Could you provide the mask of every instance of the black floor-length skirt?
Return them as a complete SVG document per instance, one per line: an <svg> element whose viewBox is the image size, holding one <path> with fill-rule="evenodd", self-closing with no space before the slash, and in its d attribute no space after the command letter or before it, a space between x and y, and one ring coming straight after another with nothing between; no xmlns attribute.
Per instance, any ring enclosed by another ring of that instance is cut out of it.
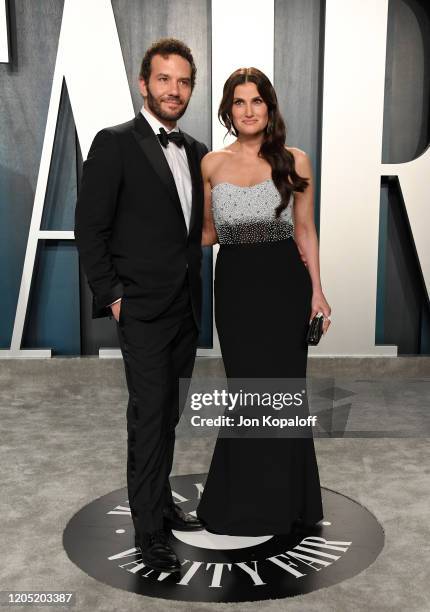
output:
<svg viewBox="0 0 430 612"><path fill-rule="evenodd" d="M312 285L308 271L301 259L294 238L279 241L249 244L221 245L218 253L215 274L215 318L227 378L306 378L307 346L305 339L311 312ZM203 494L197 509L197 516L205 522L208 530L228 535L252 536L289 533L298 519L311 524L323 519L323 514L319 475L313 440L311 436L307 437L260 438L218 437Z"/></svg>

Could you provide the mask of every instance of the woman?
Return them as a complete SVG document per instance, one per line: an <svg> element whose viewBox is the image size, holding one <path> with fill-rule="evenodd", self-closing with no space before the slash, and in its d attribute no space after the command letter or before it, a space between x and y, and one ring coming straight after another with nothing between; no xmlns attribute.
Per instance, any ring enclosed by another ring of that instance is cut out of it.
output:
<svg viewBox="0 0 430 612"><path fill-rule="evenodd" d="M220 243L215 276L215 318L227 378L305 378L307 359L306 333L311 318L320 311L324 316L323 332L328 330L331 309L322 292L319 268L318 243L314 222L312 170L308 156L297 148L285 146L286 130L279 110L275 91L268 78L255 67L236 70L225 83L218 116L225 127L238 138L223 150L207 154L202 161L205 196L205 209L202 245ZM294 524L313 525L323 518L319 476L312 436L295 438L217 438L205 488L196 513L209 531L230 535L252 536L289 533Z"/></svg>

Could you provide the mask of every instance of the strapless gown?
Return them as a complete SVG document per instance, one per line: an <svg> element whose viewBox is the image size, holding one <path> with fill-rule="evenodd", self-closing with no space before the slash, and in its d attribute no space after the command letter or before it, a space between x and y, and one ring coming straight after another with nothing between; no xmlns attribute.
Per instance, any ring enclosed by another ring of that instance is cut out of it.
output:
<svg viewBox="0 0 430 612"><path fill-rule="evenodd" d="M294 239L293 196L280 218L275 219L274 212L281 196L270 178L254 186L242 187L225 182L217 184L212 191L213 214L220 245L215 268L215 320L227 378L305 378L308 348L305 339L311 312L312 285L308 271L301 259ZM319 522L323 517L320 481L312 436L298 438L234 438L218 437L201 499L197 508L197 515L207 526L208 531L229 535L252 536L289 533L297 519L309 524Z"/></svg>

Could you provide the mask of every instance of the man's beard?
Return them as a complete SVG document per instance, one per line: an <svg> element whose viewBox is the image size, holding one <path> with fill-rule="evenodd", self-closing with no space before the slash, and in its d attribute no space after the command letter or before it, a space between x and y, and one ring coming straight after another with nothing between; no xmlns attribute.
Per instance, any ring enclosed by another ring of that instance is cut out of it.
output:
<svg viewBox="0 0 430 612"><path fill-rule="evenodd" d="M176 121L182 117L186 110L188 105L188 102L174 114L164 112L161 107L157 100L150 91L149 87L147 87L147 96L146 98L148 107L152 112L156 116L160 119L168 121ZM175 99L178 100L178 98Z"/></svg>

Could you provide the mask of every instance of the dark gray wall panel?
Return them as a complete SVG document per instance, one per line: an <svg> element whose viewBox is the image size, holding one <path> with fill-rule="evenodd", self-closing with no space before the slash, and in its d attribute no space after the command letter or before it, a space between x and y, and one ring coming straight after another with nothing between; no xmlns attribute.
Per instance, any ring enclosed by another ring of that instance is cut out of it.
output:
<svg viewBox="0 0 430 612"><path fill-rule="evenodd" d="M143 102L138 89L138 76L142 58L146 50L153 42L162 37L175 37L185 42L191 49L197 68L197 80L190 103L185 115L178 123L186 131L209 146L211 137L211 82L210 73L211 65L210 42L210 2L206 0L162 0L155 2L151 0L112 0L113 7L135 112L141 108Z"/></svg>
<svg viewBox="0 0 430 612"><path fill-rule="evenodd" d="M41 240L39 244L37 262L33 282L32 298L29 303L27 320L23 335L22 348L51 348L53 356L58 355L79 355L81 351L80 340L80 334L78 276L78 257L76 249L72 241Z"/></svg>
<svg viewBox="0 0 430 612"><path fill-rule="evenodd" d="M397 179L388 180L388 196L389 204L387 218L387 239L385 278L385 296L384 341L389 344L397 344L399 354L417 354L421 352L421 310L423 302L423 289L407 215L401 195Z"/></svg>
<svg viewBox="0 0 430 612"><path fill-rule="evenodd" d="M320 48L322 34L320 30L322 9L320 0L275 0L275 85L282 113L287 125L287 143L292 146L298 146L314 157L318 154L317 145L320 131L319 100L322 93L319 78L321 65Z"/></svg>
<svg viewBox="0 0 430 612"><path fill-rule="evenodd" d="M430 8L427 1L407 0L390 0L388 18L386 68L384 107L383 151L382 158L383 163L399 163L409 161L419 156L427 147L429 143L430 57L430 23L429 14Z"/></svg>
<svg viewBox="0 0 430 612"><path fill-rule="evenodd" d="M315 194L316 224L319 225L320 165L321 109L322 90L324 27L324 9L325 3L321 0L275 0L275 50L274 55L275 63L274 82L281 111L287 126L287 144L304 150L311 158L315 179Z"/></svg>
<svg viewBox="0 0 430 612"><path fill-rule="evenodd" d="M74 218L77 194L76 140L76 134L74 121L66 84L64 82L60 104L60 110L57 123L53 150L41 224L42 230L61 230L74 231Z"/></svg>

